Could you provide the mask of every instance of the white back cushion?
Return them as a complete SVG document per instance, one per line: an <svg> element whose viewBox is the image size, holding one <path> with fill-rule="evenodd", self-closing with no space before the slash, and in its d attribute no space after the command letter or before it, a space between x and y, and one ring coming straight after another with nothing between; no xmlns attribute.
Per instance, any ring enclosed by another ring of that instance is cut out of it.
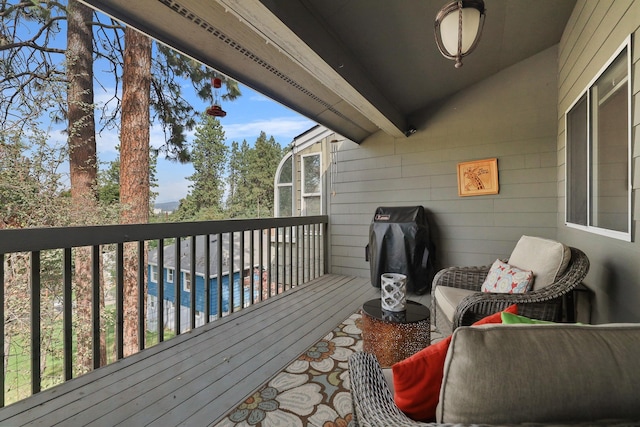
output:
<svg viewBox="0 0 640 427"><path fill-rule="evenodd" d="M534 277L533 290L540 289L554 282L565 270L570 260L571 254L569 247L559 242L538 237L527 236L523 235L516 245L509 259L509 264L525 270L532 270Z"/></svg>

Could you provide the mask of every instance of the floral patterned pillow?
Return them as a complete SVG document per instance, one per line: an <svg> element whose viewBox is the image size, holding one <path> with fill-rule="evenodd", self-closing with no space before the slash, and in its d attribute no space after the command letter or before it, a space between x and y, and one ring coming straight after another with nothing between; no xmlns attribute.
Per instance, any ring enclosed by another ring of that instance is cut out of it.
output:
<svg viewBox="0 0 640 427"><path fill-rule="evenodd" d="M493 264L481 288L482 292L505 293L523 293L528 291L531 287L533 283L533 271L523 270L505 263L497 259Z"/></svg>

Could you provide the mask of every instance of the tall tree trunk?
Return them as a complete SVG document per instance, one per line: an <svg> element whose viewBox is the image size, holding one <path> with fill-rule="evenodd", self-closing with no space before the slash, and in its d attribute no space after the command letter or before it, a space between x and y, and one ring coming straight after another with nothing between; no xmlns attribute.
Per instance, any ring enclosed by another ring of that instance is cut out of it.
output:
<svg viewBox="0 0 640 427"><path fill-rule="evenodd" d="M127 26L125 30L125 48L122 80L123 84L120 159L120 200L123 206L120 222L124 224L147 223L149 219L149 194L150 190L149 175L149 150L151 62L151 39ZM128 246L125 252L124 319L124 350L125 356L135 353L138 349L137 300L138 302L137 273L138 262L145 263L144 259L138 260L135 248Z"/></svg>
<svg viewBox="0 0 640 427"><path fill-rule="evenodd" d="M76 224L85 224L96 213L97 199L95 189L97 181L97 166L95 132L93 79L93 60L92 53L93 36L91 23L93 10L74 0L69 0L67 8L67 70L68 86L67 91L68 125L68 136L72 207L72 221ZM78 248L75 253L75 270L74 281L77 304L77 320L78 352L76 366L80 373L86 372L92 369L91 316L91 301L92 289L90 248Z"/></svg>

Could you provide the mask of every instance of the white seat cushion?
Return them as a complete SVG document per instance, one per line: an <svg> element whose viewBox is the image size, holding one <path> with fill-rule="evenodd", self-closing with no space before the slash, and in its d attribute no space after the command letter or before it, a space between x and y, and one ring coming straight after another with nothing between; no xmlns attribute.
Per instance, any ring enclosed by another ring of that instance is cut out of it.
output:
<svg viewBox="0 0 640 427"><path fill-rule="evenodd" d="M523 235L516 245L509 259L509 264L524 270L532 270L534 277L533 290L540 289L553 283L565 270L570 261L571 253L569 247L559 242L542 238Z"/></svg>
<svg viewBox="0 0 640 427"><path fill-rule="evenodd" d="M453 319L456 308L465 297L477 293L476 291L444 286L436 286L434 293L437 304L449 321L453 323Z"/></svg>

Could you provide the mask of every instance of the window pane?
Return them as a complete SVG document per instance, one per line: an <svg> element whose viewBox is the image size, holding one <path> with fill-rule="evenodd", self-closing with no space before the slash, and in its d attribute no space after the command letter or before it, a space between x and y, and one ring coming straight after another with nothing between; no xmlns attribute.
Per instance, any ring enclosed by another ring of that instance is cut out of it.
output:
<svg viewBox="0 0 640 427"><path fill-rule="evenodd" d="M278 215L282 217L288 216L292 216L292 186L282 186L278 188L279 201L278 208Z"/></svg>
<svg viewBox="0 0 640 427"><path fill-rule="evenodd" d="M278 178L278 183L292 183L292 157L289 157L282 166L279 177Z"/></svg>
<svg viewBox="0 0 640 427"><path fill-rule="evenodd" d="M304 175L303 192L307 194L312 193L320 193L320 155L314 155L312 156L307 156L303 158L303 167Z"/></svg>
<svg viewBox="0 0 640 427"><path fill-rule="evenodd" d="M316 215L321 215L321 211L320 196L313 196L311 197L304 197L304 208L303 215L309 216Z"/></svg>
<svg viewBox="0 0 640 427"><path fill-rule="evenodd" d="M628 180L628 92L626 70L626 50L612 64L591 89L591 106L593 149L592 147L591 218L590 225L616 231L627 232L629 223Z"/></svg>
<svg viewBox="0 0 640 427"><path fill-rule="evenodd" d="M573 108L567 115L567 148L568 152L567 159L567 221L574 224L587 225L587 187L588 181L587 176L587 150L588 146L587 131L587 100L585 95Z"/></svg>

